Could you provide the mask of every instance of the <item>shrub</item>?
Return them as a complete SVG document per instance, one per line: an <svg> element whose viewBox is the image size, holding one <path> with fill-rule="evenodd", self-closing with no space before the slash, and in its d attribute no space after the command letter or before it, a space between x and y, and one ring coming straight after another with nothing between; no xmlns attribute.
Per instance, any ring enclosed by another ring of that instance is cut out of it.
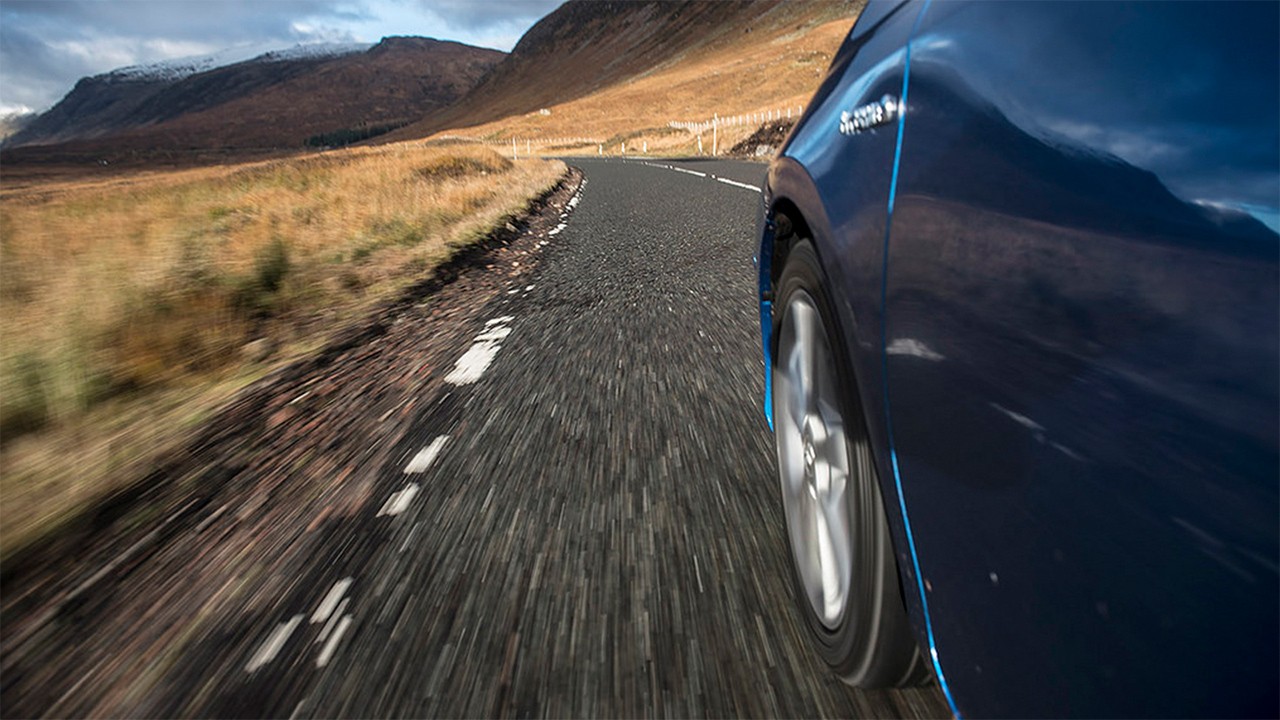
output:
<svg viewBox="0 0 1280 720"><path fill-rule="evenodd" d="M307 147L340 147L384 134L405 126L408 122L402 122L383 125L341 129L311 136L305 141Z"/></svg>
<svg viewBox="0 0 1280 720"><path fill-rule="evenodd" d="M290 268L288 249L283 240L275 236L258 255L255 261L254 270L257 281L264 291L268 293L276 293L279 289Z"/></svg>
<svg viewBox="0 0 1280 720"><path fill-rule="evenodd" d="M19 435L39 429L49 421L50 412L44 365L40 358L29 350L11 359L3 377L7 381L0 393L0 443L4 443Z"/></svg>
<svg viewBox="0 0 1280 720"><path fill-rule="evenodd" d="M448 154L439 156L415 170L421 178L431 181L460 178L475 175L504 173L515 167L512 161L491 151L485 151L474 155Z"/></svg>
<svg viewBox="0 0 1280 720"><path fill-rule="evenodd" d="M231 282L231 305L241 315L256 320L266 319L273 315L277 304L277 296L291 268L288 247L280 237L274 237L268 244L258 251L254 259L252 273Z"/></svg>

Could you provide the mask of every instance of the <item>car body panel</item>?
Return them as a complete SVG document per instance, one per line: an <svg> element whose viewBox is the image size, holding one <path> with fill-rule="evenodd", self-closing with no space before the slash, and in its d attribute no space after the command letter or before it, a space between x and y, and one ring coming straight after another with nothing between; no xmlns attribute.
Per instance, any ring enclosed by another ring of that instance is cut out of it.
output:
<svg viewBox="0 0 1280 720"><path fill-rule="evenodd" d="M827 224L820 245L868 412L909 608L920 633L932 622L932 643L959 712L980 715L1232 715L1276 712L1280 452L1280 326L1277 257L1280 252L1280 80L1277 76L1277 4L937 3L871 7L768 177L770 202L794 202L787 176L811 179L802 202ZM860 61L859 28L895 14L900 23L920 23L910 39L910 84L895 187L886 186L883 137L839 135L837 115L879 96L893 81L867 83L867 69L887 64L901 83L908 53L884 47ZM887 258L875 247L876 223L891 225ZM912 588L923 586L928 612Z"/></svg>

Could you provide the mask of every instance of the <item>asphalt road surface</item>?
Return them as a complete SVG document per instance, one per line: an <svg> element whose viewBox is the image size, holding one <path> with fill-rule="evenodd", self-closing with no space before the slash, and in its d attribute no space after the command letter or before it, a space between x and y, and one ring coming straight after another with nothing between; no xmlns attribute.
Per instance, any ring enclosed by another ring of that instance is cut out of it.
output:
<svg viewBox="0 0 1280 720"><path fill-rule="evenodd" d="M809 647L793 601L770 437L760 411L761 366L751 260L762 164L574 159L588 179L563 223L540 239L517 275L497 277L466 311L429 318L411 336L448 358L410 380L396 377L415 397L378 415L405 417L404 430L385 436L356 423L272 471L284 478L233 507L222 506L113 584L12 655L4 674L6 714L89 714L157 716L448 717L946 716L947 708L935 688L857 693L833 679ZM316 414L296 435L305 440L376 397L368 389ZM280 407L282 417L325 393L322 381ZM239 460L240 475L276 462L251 454ZM356 366L374 372L382 358L373 346ZM234 532L259 540L231 543Z"/></svg>

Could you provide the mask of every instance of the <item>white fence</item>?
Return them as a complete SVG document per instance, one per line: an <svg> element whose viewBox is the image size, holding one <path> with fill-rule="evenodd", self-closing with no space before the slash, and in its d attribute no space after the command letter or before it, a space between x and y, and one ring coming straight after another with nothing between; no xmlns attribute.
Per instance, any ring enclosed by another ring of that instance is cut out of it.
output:
<svg viewBox="0 0 1280 720"><path fill-rule="evenodd" d="M478 138L449 134L436 137L427 142L446 141L474 143L502 149L504 153L509 151L513 159L518 159L522 153L526 157L532 154L534 148L575 147L587 145L598 145L600 155L604 153L604 141L596 138L582 137L530 138L512 138L504 140L499 140Z"/></svg>
<svg viewBox="0 0 1280 720"><path fill-rule="evenodd" d="M770 109L751 113L729 116L714 115L711 119L695 122L672 121L667 124L671 127L686 130L696 135L714 131L720 127L729 127L747 125L757 125L778 120L798 118L803 111L803 106L793 106L781 109Z"/></svg>
<svg viewBox="0 0 1280 720"><path fill-rule="evenodd" d="M600 139L584 137L526 138L499 140L476 138L451 134L447 135L436 136L432 141L445 141L466 142L494 146L510 147L514 143L527 149L534 147L590 145L604 143Z"/></svg>
<svg viewBox="0 0 1280 720"><path fill-rule="evenodd" d="M718 155L718 137L720 128L748 125L755 126L768 122L797 118L803 113L804 106L791 106L781 109L768 109L750 113L728 116L713 115L712 119L695 122L672 121L668 123L669 127L686 130L698 137L698 153L703 153L702 136L708 132L712 133L712 142L711 155Z"/></svg>
<svg viewBox="0 0 1280 720"><path fill-rule="evenodd" d="M694 122L670 121L668 127L684 130L697 136L698 155L703 154L703 134L711 133L711 155L718 155L718 137L720 128L743 126L757 126L767 122L798 118L803 112L805 106L788 106L729 116L714 115L711 119ZM486 139L450 134L435 137L432 141L449 141L474 143L502 149L511 153L513 158L519 157L522 151L525 156L532 154L534 148L587 146L596 144L599 155L606 152L605 140L587 137L529 138L512 138L504 140ZM637 148L646 155L648 151L647 142L641 142L639 149L633 142L633 153ZM621 154L626 154L626 142L621 142L618 147Z"/></svg>

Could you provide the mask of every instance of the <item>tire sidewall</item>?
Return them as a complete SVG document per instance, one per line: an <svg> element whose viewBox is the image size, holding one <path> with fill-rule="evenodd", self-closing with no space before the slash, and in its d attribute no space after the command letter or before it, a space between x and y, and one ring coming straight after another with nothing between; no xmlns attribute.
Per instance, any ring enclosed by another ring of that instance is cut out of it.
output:
<svg viewBox="0 0 1280 720"><path fill-rule="evenodd" d="M778 311L773 314L773 373L777 373L779 342L791 299L799 289L805 291L813 301L818 311L836 363L841 368L849 367L841 334L833 321L834 309L827 282L815 251L810 241L802 240L791 249L778 286ZM834 630L826 627L810 606L803 583L800 578L788 527L788 559L791 570L791 583L797 606L801 611L824 660L840 673L848 663L856 642L855 621L851 617L860 601L854 594L867 584L856 568L850 579L849 598L839 622ZM837 371L837 378L842 415L847 425L861 420L850 415L851 403L845 373ZM779 401L775 394L775 419ZM854 542L860 541L855 533Z"/></svg>
<svg viewBox="0 0 1280 720"><path fill-rule="evenodd" d="M866 472L858 472L857 458L849 457L851 471L847 493L853 548L852 568L848 599L842 616L834 629L826 628L811 607L800 576L787 527L788 557L795 603L803 615L821 657L847 682L861 687L877 687L901 684L912 679L904 672L918 653L902 604L884 506L873 461L864 464ZM778 345L792 296L799 290L805 291L816 305L837 369L836 375L842 415L849 435L848 451L853 455L855 442L867 443L866 419L858 397L853 368L828 281L812 241L800 240L791 249L778 284L776 309L772 321L772 372L777 374ZM779 402L775 393L775 419Z"/></svg>

